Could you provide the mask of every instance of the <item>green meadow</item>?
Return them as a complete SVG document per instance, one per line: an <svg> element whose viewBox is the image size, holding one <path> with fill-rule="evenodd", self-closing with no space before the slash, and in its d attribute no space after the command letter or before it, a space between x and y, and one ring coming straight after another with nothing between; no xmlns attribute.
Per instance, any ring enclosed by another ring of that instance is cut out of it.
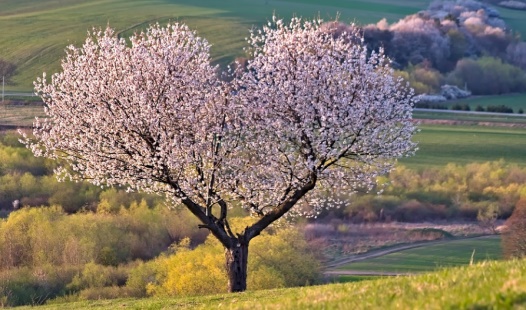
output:
<svg viewBox="0 0 526 310"><path fill-rule="evenodd" d="M165 23L169 21L177 21L186 23L213 44L212 53L214 61L225 66L237 56L243 56L244 39L248 34L250 28L263 24L275 13L278 17L288 18L292 16L317 17L327 20L331 20L337 17L343 22L355 22L360 24L375 23L384 18L391 22L395 22L406 15L413 14L427 7L431 0L405 0L401 1L385 0L360 1L356 0L328 0L323 2L314 0L130 0L67 0L63 1L47 0L34 1L26 0L2 0L1 4L0 17L0 57L15 64L18 69L7 85L6 90L32 91L32 82L44 72L52 73L59 70L60 59L64 56L64 49L68 44L81 45L89 29L110 25L126 38L135 31L155 22ZM524 11L504 10L499 8L504 18L521 33L526 33L526 20Z"/></svg>
<svg viewBox="0 0 526 310"><path fill-rule="evenodd" d="M526 309L526 261L515 260L503 262L484 262L476 265L445 269L436 272L412 276L396 277L361 282L271 290L249 291L243 293L215 295L181 298L160 298L101 300L47 305L37 308L42 310L59 309L223 309L430 309ZM21 307L18 309L34 309L34 307Z"/></svg>
<svg viewBox="0 0 526 310"><path fill-rule="evenodd" d="M426 272L448 267L468 265L472 262L477 263L489 260L496 260L502 258L502 253L499 236L481 238L456 240L444 243L413 248L358 262L351 263L341 267L340 270L349 270L406 273Z"/></svg>
<svg viewBox="0 0 526 310"><path fill-rule="evenodd" d="M482 126L436 125L419 125L420 131L414 136L413 140L419 143L417 148L419 148L414 157L401 159L400 163L413 168L421 168L435 166L443 166L449 163L454 163L462 165L474 162L480 162L493 161L502 159L509 163L517 164L522 166L526 166L526 129L522 128Z"/></svg>
<svg viewBox="0 0 526 310"><path fill-rule="evenodd" d="M474 162L481 162L494 161L502 159L511 164L526 166L526 127L509 127L466 125L422 125L418 125L420 130L412 139L418 143L418 150L415 156L401 159L400 163L411 168L439 167L452 163L462 165ZM35 116L43 117L43 106L27 104L18 106L8 105L0 106L0 126L31 126ZM469 116L436 112L416 112L415 119L424 117L431 118L470 121L504 122L508 116ZM526 117L517 117L517 119L507 119L516 124L526 124ZM465 117L472 117L466 120Z"/></svg>
<svg viewBox="0 0 526 310"><path fill-rule="evenodd" d="M325 1L301 0L278 1L274 0L227 0L223 1L209 0L77 0L60 1L46 0L35 1L5 0L1 2L0 21L0 57L17 65L17 72L6 88L12 90L32 90L32 81L44 71L51 73L57 71L66 46L70 44L80 45L84 40L89 29L109 25L126 36L152 23L158 22L178 21L186 23L213 44L212 54L215 61L222 64L227 64L237 56L242 55L249 29L254 26L263 24L271 18L273 13L281 17L288 18L294 15L304 16L309 18L318 17L329 20L339 17L341 21L365 23L376 22L385 17L392 23L406 15L414 13L426 7L429 1L425 0L414 0L394 1L386 0L364 1L351 1L333 0Z"/></svg>

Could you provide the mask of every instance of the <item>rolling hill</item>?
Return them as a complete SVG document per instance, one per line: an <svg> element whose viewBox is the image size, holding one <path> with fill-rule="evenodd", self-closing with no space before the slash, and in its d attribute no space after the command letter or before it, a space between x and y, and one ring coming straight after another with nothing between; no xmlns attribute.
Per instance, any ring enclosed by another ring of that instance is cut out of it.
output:
<svg viewBox="0 0 526 310"><path fill-rule="evenodd" d="M88 30L109 25L125 36L154 22L180 21L188 24L213 44L212 54L216 62L226 64L232 61L236 56L243 55L244 39L251 27L265 23L273 14L286 18L296 15L308 17L320 17L326 20L331 20L338 16L341 21L363 24L376 22L383 18L393 23L407 14L412 14L427 7L429 0L405 0L401 1L383 0L364 1L354 0L330 0L322 2L311 0L228 0L222 1L206 0L48 0L1 0L0 5L0 59L14 65L17 69L8 80L5 90L32 91L32 81L43 72L53 73L57 71L66 46L70 44L80 45L86 36ZM509 16L512 25L523 31L526 29L526 19L520 19L522 12L504 10L505 16Z"/></svg>

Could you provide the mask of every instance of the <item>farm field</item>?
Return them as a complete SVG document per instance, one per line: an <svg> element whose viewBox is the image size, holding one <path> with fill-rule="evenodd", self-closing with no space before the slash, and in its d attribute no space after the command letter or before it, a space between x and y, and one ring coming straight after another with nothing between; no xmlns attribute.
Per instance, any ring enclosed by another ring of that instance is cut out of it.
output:
<svg viewBox="0 0 526 310"><path fill-rule="evenodd" d="M352 283L282 289L251 291L241 293L203 296L184 298L156 298L103 300L47 305L36 308L44 310L69 308L74 309L219 309L524 309L526 300L526 265L524 261L515 260L503 262L487 262L475 265L446 269L433 273L404 277L398 277ZM35 307L20 307L19 309L35 309Z"/></svg>
<svg viewBox="0 0 526 310"><path fill-rule="evenodd" d="M512 29L517 33L521 35L522 40L526 40L526 11L522 10L515 10L504 8L499 6L497 9L505 20L508 25Z"/></svg>
<svg viewBox="0 0 526 310"><path fill-rule="evenodd" d="M350 263L339 268L341 270L365 271L384 272L407 273L426 272L447 267L466 265L470 264L472 254L474 263L478 263L487 260L496 260L501 259L502 253L499 236L492 236L483 238L455 240L444 243L424 246L405 250L358 262Z"/></svg>
<svg viewBox="0 0 526 310"><path fill-rule="evenodd" d="M493 161L503 159L508 163L516 164L522 166L526 166L526 142L526 129L522 128L514 128L483 126L437 125L419 125L421 131L414 136L413 140L418 142L419 149L414 157L404 158L399 161L402 164L412 168L421 168L435 166L442 166L450 163L454 163L462 165L474 162L480 162Z"/></svg>
<svg viewBox="0 0 526 310"><path fill-rule="evenodd" d="M421 168L435 166L443 166L449 163L454 163L463 165L467 163L493 161L503 159L508 163L526 166L526 148L526 128L522 125L526 125L526 117L520 116L512 116L476 115L436 112L415 112L415 119L447 120L457 122L472 122L477 123L484 122L511 123L510 127L467 125L439 124L435 125L423 124L419 125L420 131L414 136L413 140L418 142L419 149L414 157L400 159L400 163L411 168ZM43 116L43 106L29 104L27 105L6 105L0 106L0 126L31 126L35 116ZM521 126L512 127L517 124Z"/></svg>
<svg viewBox="0 0 526 310"><path fill-rule="evenodd" d="M244 39L251 27L265 23L273 14L285 18L297 15L310 18L318 16L326 20L331 20L338 16L342 22L356 22L360 24L375 23L384 18L392 23L407 15L415 13L427 7L431 0L406 0L402 1L382 0L365 1L353 0L349 1L335 0L321 2L312 0L229 0L225 1L203 0L95 0L91 1L80 0L55 1L51 0L31 1L5 0L1 2L0 21L0 57L15 64L17 68L16 73L6 86L6 90L31 91L33 81L44 72L51 73L58 71L60 60L64 55L64 48L70 44L80 45L84 41L87 31L95 27L103 27L109 24L125 37L149 24L156 22L180 21L186 23L213 44L212 53L215 62L225 65L232 61L235 57L243 55ZM523 11L504 10L499 8L506 20L526 37L526 20Z"/></svg>
<svg viewBox="0 0 526 310"><path fill-rule="evenodd" d="M519 108L526 112L526 94L505 94L507 95L489 96L483 96L481 97L477 96L464 99L445 102L444 105L450 108L452 106L456 104L465 104L469 105L472 112L479 105L485 108L489 106L497 106L504 105L509 107L513 109L514 113L518 113Z"/></svg>
<svg viewBox="0 0 526 310"><path fill-rule="evenodd" d="M227 64L237 56L243 55L244 40L252 26L262 24L272 17L274 11L276 15L286 18L296 15L308 17L321 17L330 21L339 15L340 20L347 22L372 23L386 17L391 23L408 14L414 13L426 7L429 0L407 0L399 2L387 0L376 0L372 2L329 0L320 5L318 1L302 0L276 1L272 0L231 0L225 1L203 0L153 0L102 0L88 1L84 0L52 1L25 1L10 0L2 2L2 9L0 13L0 57L17 64L17 74L13 77L8 89L31 91L32 81L44 71L51 73L57 71L66 46L70 44L80 45L84 41L87 31L94 27L104 27L108 24L126 36L137 30L157 21L164 24L169 21L180 21L186 23L213 44L212 53L215 61L222 64Z"/></svg>
<svg viewBox="0 0 526 310"><path fill-rule="evenodd" d="M44 110L42 105L28 104L26 105L0 105L0 126L6 126L13 127L20 126L27 127L32 125L36 117L44 117Z"/></svg>
<svg viewBox="0 0 526 310"><path fill-rule="evenodd" d="M483 112L470 112L447 110L436 110L416 109L413 114L414 119L418 120L425 124L430 122L425 120L440 120L451 121L448 123L465 124L470 124L475 125L480 124L496 126L521 128L526 127L526 115L520 114L502 113L498 114Z"/></svg>

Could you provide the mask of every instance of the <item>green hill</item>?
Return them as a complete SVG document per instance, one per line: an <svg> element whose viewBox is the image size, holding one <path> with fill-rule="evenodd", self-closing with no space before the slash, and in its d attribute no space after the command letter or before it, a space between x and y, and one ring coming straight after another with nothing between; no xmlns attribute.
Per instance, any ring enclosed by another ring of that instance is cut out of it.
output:
<svg viewBox="0 0 526 310"><path fill-rule="evenodd" d="M138 29L154 22L181 21L187 23L213 44L213 56L218 63L225 64L243 54L244 40L250 28L265 22L275 13L279 16L286 18L296 15L311 17L319 16L328 21L338 16L343 22L374 23L385 17L389 22L394 22L407 15L415 13L427 7L431 0L405 0L401 1L385 0L364 1L360 0L329 0L325 1L303 0L119 0L2 0L0 4L0 59L14 65L16 70L7 83L6 89L16 91L32 91L32 82L45 71L49 73L57 71L66 46L70 44L80 45L84 41L87 31L95 27L104 27L108 24L126 36ZM502 15L512 27L525 36L526 26L525 12L498 8Z"/></svg>
<svg viewBox="0 0 526 310"><path fill-rule="evenodd" d="M197 309L526 309L526 261L507 261L505 262L486 262L471 266L441 270L437 272L415 276L399 277L343 284L337 284L287 289L282 289L176 299L172 298L102 300L87 302L81 302L43 306L36 309ZM23 307L22 309L35 309L34 307Z"/></svg>
<svg viewBox="0 0 526 310"><path fill-rule="evenodd" d="M402 1L378 0L370 2L333 0L325 1L299 0L280 1L270 0L226 0L222 1L210 0L65 0L61 1L49 0L5 0L0 2L0 58L16 65L16 72L5 88L11 90L32 90L32 81L44 71L51 73L57 71L66 46L70 44L81 45L91 27L104 27L108 24L126 35L139 28L155 22L180 21L187 23L213 44L213 57L220 63L228 63L243 52L244 40L252 26L264 23L275 13L279 16L288 18L295 14L308 17L320 16L325 19L333 19L339 14L340 20L348 22L356 20L362 23L376 22L384 17L393 22L408 14L414 13L426 7L429 1L425 0L406 0Z"/></svg>

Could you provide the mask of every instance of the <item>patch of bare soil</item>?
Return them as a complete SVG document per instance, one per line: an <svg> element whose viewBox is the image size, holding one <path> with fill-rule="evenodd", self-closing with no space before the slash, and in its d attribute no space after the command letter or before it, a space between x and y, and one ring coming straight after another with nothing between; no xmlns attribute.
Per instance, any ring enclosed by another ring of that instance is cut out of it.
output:
<svg viewBox="0 0 526 310"><path fill-rule="evenodd" d="M455 120L433 119L418 119L419 124L434 125L446 125L469 126L477 126L496 127L519 128L526 128L526 123L516 123L494 122L472 121Z"/></svg>

